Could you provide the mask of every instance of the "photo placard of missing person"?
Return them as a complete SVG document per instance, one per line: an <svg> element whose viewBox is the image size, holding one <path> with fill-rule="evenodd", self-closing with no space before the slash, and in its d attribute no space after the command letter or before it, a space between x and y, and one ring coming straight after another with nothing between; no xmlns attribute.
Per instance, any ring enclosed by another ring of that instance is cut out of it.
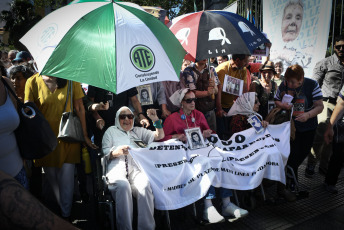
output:
<svg viewBox="0 0 344 230"><path fill-rule="evenodd" d="M148 146L141 140L134 140L134 143L140 148L145 148Z"/></svg>
<svg viewBox="0 0 344 230"><path fill-rule="evenodd" d="M249 117L248 120L248 121L255 130L257 134L258 133L259 133L263 131L264 129L261 122L257 116L255 115L253 115Z"/></svg>
<svg viewBox="0 0 344 230"><path fill-rule="evenodd" d="M238 96L239 96L243 93L243 89L244 81L240 79L238 79L228 75L225 75L223 87L222 91L226 93L232 94Z"/></svg>
<svg viewBox="0 0 344 230"><path fill-rule="evenodd" d="M142 85L137 87L138 95L138 99L141 105L141 106L148 105L152 105L153 103L153 101L151 89L150 85Z"/></svg>
<svg viewBox="0 0 344 230"><path fill-rule="evenodd" d="M185 130L185 134L187 138L190 150L191 149L197 149L206 147L201 130L199 127L194 128L186 129Z"/></svg>

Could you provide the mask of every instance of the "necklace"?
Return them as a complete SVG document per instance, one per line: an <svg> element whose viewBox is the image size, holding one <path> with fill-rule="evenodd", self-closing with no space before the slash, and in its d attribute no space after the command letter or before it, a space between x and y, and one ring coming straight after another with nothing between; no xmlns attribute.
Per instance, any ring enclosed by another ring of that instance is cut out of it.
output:
<svg viewBox="0 0 344 230"><path fill-rule="evenodd" d="M294 91L296 96L296 98L299 98L299 96L302 90L303 84L304 81L303 81L301 86L298 92L295 87Z"/></svg>
<svg viewBox="0 0 344 230"><path fill-rule="evenodd" d="M187 118L185 114L182 114L181 117L181 119L185 121L186 124L188 129L189 129L189 124L188 126ZM192 111L191 113L191 118L192 124L193 122L195 127L196 127L195 123L195 119L192 115Z"/></svg>

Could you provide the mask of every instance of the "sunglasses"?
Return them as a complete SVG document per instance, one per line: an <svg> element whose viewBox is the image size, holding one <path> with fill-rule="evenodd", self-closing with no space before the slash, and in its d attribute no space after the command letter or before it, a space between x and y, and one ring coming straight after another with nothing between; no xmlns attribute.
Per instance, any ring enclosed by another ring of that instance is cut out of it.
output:
<svg viewBox="0 0 344 230"><path fill-rule="evenodd" d="M134 115L132 114L120 114L119 117L119 119L123 120L127 118L130 120L134 118Z"/></svg>
<svg viewBox="0 0 344 230"><path fill-rule="evenodd" d="M255 104L256 104L260 101L257 100L255 100Z"/></svg>
<svg viewBox="0 0 344 230"><path fill-rule="evenodd" d="M191 98L183 100L184 101L187 103L189 103L196 102L197 98Z"/></svg>
<svg viewBox="0 0 344 230"><path fill-rule="evenodd" d="M338 50L340 50L340 48L344 49L344 45L337 45L334 47Z"/></svg>

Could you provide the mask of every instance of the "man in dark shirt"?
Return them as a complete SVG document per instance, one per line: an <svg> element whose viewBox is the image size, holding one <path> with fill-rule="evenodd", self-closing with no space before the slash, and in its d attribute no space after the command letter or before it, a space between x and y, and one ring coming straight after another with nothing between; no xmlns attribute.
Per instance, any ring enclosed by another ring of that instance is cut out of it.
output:
<svg viewBox="0 0 344 230"><path fill-rule="evenodd" d="M104 103L109 102L109 109L100 111L92 111L94 121L92 126L94 137L94 141L97 146L101 147L102 138L104 134L108 127L114 125L115 121L116 111L123 106L128 106L130 100L134 108L138 113L138 119L141 125L148 127L149 126L149 122L143 113L140 103L137 97L137 92L136 88L132 88L119 94L115 94L106 90L91 86L89 86L87 96L93 101L97 103L103 102Z"/></svg>

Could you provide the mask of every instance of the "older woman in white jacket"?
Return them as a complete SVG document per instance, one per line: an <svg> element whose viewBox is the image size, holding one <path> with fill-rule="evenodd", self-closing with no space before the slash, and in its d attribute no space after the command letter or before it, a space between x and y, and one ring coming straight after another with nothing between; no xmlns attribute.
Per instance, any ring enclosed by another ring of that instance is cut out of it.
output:
<svg viewBox="0 0 344 230"><path fill-rule="evenodd" d="M154 212L154 199L148 179L145 174L140 171L129 153L130 148L135 148L140 147L134 142L142 142L145 144L149 144L154 141L164 138L164 132L162 128L162 123L156 115L156 110L152 109L147 110L147 115L152 121L157 130L154 132L141 127L134 127L134 115L128 107L121 107L116 114L115 125L108 128L103 137L102 144L104 153L108 161L108 170L106 175L110 184L109 188L116 203L116 215L117 229L121 230L124 229L132 230L133 210L132 194L137 199L138 213L138 229L155 229Z"/></svg>

